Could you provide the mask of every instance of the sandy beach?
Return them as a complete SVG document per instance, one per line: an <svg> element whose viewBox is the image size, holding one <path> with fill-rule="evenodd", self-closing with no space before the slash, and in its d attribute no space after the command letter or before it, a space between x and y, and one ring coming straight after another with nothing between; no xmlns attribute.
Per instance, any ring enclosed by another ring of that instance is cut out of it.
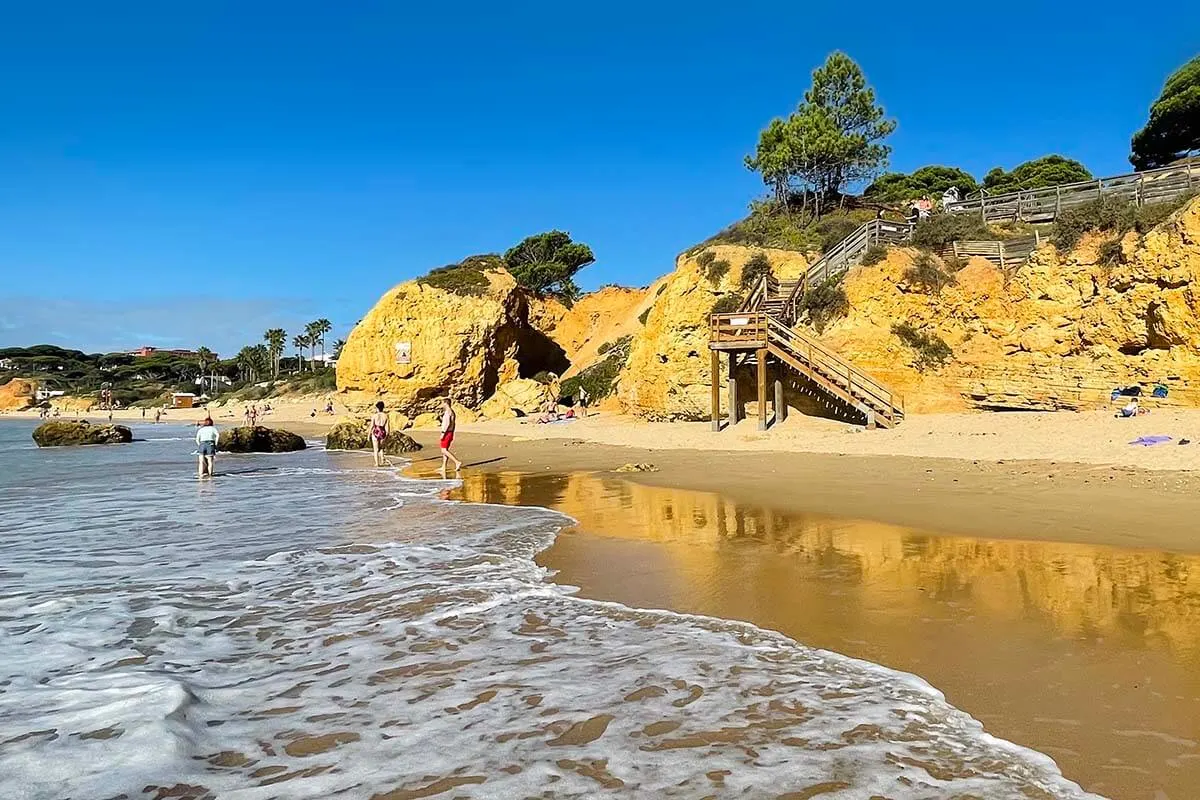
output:
<svg viewBox="0 0 1200 800"><path fill-rule="evenodd" d="M586 597L749 621L815 645L921 675L996 734L1051 754L1069 777L1091 790L1116 798L1188 797L1200 787L1200 607L1196 603L1200 545L1193 520L1200 511L1200 477L1194 473L1063 461L712 451L593 444L556 434L546 439L517 440L472 432L461 435L460 455L468 464L459 498L480 502L543 506L562 511L579 521L538 559ZM433 478L439 460L432 451L417 456L410 473ZM616 472L625 463L653 463L655 472ZM595 428L614 439L620 421ZM413 435L432 449L434 435L418 431Z"/></svg>

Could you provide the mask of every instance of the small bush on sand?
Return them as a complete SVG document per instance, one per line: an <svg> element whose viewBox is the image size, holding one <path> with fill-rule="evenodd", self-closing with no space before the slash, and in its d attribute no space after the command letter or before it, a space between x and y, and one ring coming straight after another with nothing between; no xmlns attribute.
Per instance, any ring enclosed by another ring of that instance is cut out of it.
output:
<svg viewBox="0 0 1200 800"><path fill-rule="evenodd" d="M648 317L652 307L647 307L642 313L638 315L638 322L644 326L647 323Z"/></svg>
<svg viewBox="0 0 1200 800"><path fill-rule="evenodd" d="M928 369L935 369L942 366L953 358L953 351L945 341L935 334L926 334L919 331L908 322L894 324L891 331L907 346L916 352L915 367L922 372Z"/></svg>

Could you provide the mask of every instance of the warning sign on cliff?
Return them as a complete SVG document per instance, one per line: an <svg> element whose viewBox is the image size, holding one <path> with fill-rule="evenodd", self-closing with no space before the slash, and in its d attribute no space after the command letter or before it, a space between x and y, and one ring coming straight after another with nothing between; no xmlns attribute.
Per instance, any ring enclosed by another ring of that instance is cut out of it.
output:
<svg viewBox="0 0 1200 800"><path fill-rule="evenodd" d="M411 361L411 341L395 342L395 358L397 364L409 364Z"/></svg>

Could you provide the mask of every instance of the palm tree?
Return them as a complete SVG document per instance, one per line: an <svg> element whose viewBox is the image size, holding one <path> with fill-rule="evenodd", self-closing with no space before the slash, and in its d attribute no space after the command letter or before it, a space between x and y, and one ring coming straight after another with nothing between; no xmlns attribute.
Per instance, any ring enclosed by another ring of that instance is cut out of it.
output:
<svg viewBox="0 0 1200 800"><path fill-rule="evenodd" d="M239 377L242 382L247 382L253 379L254 375L254 358L253 349L247 346L240 350L235 358L235 362L239 370Z"/></svg>
<svg viewBox="0 0 1200 800"><path fill-rule="evenodd" d="M286 345L286 331L280 327L267 330L264 334L264 339L267 343L268 347L268 351L273 369L273 375L277 380L279 373L279 361Z"/></svg>
<svg viewBox="0 0 1200 800"><path fill-rule="evenodd" d="M266 346L259 344L250 348L251 356L256 376L265 376L271 364L271 356Z"/></svg>
<svg viewBox="0 0 1200 800"><path fill-rule="evenodd" d="M207 365L211 364L216 361L215 354L211 350L206 347L202 346L197 349L196 353L199 363L201 373L203 373Z"/></svg>
<svg viewBox="0 0 1200 800"><path fill-rule="evenodd" d="M320 338L319 327L318 322L314 321L309 323L305 327L305 335L308 341L310 362L310 367L315 370L315 350Z"/></svg>
<svg viewBox="0 0 1200 800"><path fill-rule="evenodd" d="M302 371L304 366L303 361L303 352L305 348L309 346L308 336L303 335L298 335L293 338L292 342L293 346L296 350L297 358L297 372Z"/></svg>
<svg viewBox="0 0 1200 800"><path fill-rule="evenodd" d="M344 339L340 339L334 342L333 348L333 352L335 359L340 358L343 349L344 349L346 342Z"/></svg>
<svg viewBox="0 0 1200 800"><path fill-rule="evenodd" d="M318 342L320 346L322 356L325 356L325 336L332 330L332 326L329 320L324 318L320 318L313 323L318 336Z"/></svg>

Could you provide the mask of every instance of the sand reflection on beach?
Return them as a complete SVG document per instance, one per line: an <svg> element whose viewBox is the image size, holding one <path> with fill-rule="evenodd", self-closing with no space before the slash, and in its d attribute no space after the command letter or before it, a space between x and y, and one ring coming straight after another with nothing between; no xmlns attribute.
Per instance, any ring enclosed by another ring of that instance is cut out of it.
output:
<svg viewBox="0 0 1200 800"><path fill-rule="evenodd" d="M460 494L470 501L548 506L574 516L579 526L563 533L539 561L561 572L556 581L581 587L584 596L743 620L788 634L799 641L916 673L944 691L950 701L983 721L989 732L1053 755L1067 775L1091 790L1119 797L1194 796L1200 784L1200 557L1083 545L945 536L879 523L776 511L732 503L715 494L641 485L603 474L531 475L498 473L468 475Z"/></svg>

